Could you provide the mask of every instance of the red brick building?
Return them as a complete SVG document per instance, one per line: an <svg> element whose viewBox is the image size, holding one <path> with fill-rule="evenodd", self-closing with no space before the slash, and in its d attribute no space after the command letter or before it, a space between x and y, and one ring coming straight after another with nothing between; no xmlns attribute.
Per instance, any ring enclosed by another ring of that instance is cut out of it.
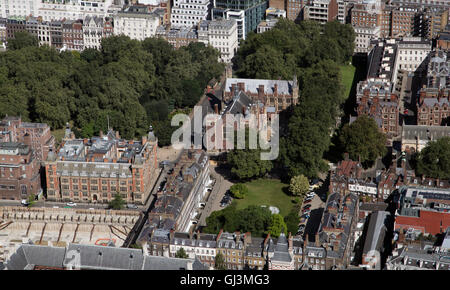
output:
<svg viewBox="0 0 450 290"><path fill-rule="evenodd" d="M121 139L118 133L110 130L106 136L94 137L90 139L77 139L69 138L71 131L67 128L65 139L58 152L50 154L45 162L47 193L47 199L59 201L100 202L106 203L114 199L116 194L120 194L125 201L141 204L145 203L155 180L154 175L158 167L157 162L157 139L150 133L139 141Z"/></svg>
<svg viewBox="0 0 450 290"><path fill-rule="evenodd" d="M389 82L379 79L369 79L359 83L357 87L357 115L359 116L364 114L373 118L377 123L381 131L387 135L388 141L392 141L399 133L399 101L397 95L391 93L391 86Z"/></svg>
<svg viewBox="0 0 450 290"><path fill-rule="evenodd" d="M22 122L21 117L6 116L0 123L0 142L19 142L27 144L25 145L30 145L33 152L33 157L40 161L47 160L48 152L54 150L55 139L51 134L50 128L47 124L41 123ZM30 139L28 144L24 135L28 134Z"/></svg>
<svg viewBox="0 0 450 290"><path fill-rule="evenodd" d="M286 0L285 4L285 8L278 8L282 5L280 5L271 4L277 1L270 1L270 7L274 7L280 9L286 10L286 17L291 20L294 21L303 20L304 8L307 2L306 0ZM285 2L283 1L278 1L281 2Z"/></svg>
<svg viewBox="0 0 450 290"><path fill-rule="evenodd" d="M33 157L31 146L21 143L13 142L2 142L0 145L0 199L18 200L25 199L31 194L39 194L41 190L40 175L40 164L38 160ZM26 143L30 143L31 139L29 135L24 136Z"/></svg>
<svg viewBox="0 0 450 290"><path fill-rule="evenodd" d="M69 50L75 50L79 51L83 50L83 25L81 20L73 21L75 20L68 20L63 22L63 30L62 34L63 42L63 48L64 46Z"/></svg>

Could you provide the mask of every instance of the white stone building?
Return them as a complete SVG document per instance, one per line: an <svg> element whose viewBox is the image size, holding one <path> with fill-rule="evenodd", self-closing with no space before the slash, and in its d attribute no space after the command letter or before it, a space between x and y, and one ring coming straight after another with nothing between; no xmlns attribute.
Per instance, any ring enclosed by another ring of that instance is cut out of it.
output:
<svg viewBox="0 0 450 290"><path fill-rule="evenodd" d="M362 27L354 26L353 28L355 32L356 37L355 38L355 47L354 52L357 53L368 53L371 40L374 39L381 37L381 30L379 26L371 27Z"/></svg>
<svg viewBox="0 0 450 290"><path fill-rule="evenodd" d="M0 0L0 17L5 18L16 16L24 17L30 15L36 15L41 4L42 0Z"/></svg>
<svg viewBox="0 0 450 290"><path fill-rule="evenodd" d="M125 35L133 39L139 40L143 40L147 38L155 36L157 28L160 24L160 19L158 15L151 12L145 7L132 6L123 11L117 13L114 17L114 35Z"/></svg>
<svg viewBox="0 0 450 290"><path fill-rule="evenodd" d="M336 0L310 0L305 7L305 19L312 20L319 22L323 24L334 19L338 19L338 4Z"/></svg>
<svg viewBox="0 0 450 290"><path fill-rule="evenodd" d="M409 72L415 72L419 73L426 69L427 65L426 61L428 56L431 51L432 46L431 41L421 39L420 37L404 37L402 40L398 41L398 45L396 63L398 70L403 70Z"/></svg>
<svg viewBox="0 0 450 290"><path fill-rule="evenodd" d="M203 20L207 20L210 8L210 0L174 0L172 9L171 14L171 27L185 27L190 28L199 24Z"/></svg>
<svg viewBox="0 0 450 290"><path fill-rule="evenodd" d="M83 39L84 43L83 47L84 49L88 48L101 49L101 40L104 36L103 32L104 28L104 18L86 16L83 22Z"/></svg>
<svg viewBox="0 0 450 290"><path fill-rule="evenodd" d="M114 0L88 0L84 1L74 0L70 0L59 3L54 3L54 1L48 0L41 0L37 1L41 3L36 16L42 16L44 20L59 20L64 18L70 20L84 19L87 16L91 16L104 17L108 16L108 11L109 7L113 4Z"/></svg>
<svg viewBox="0 0 450 290"><path fill-rule="evenodd" d="M226 63L230 63L236 52L238 47L238 42L237 23L233 18L228 20L222 20L202 21L199 25L198 33L199 41L204 43L209 44L215 48L220 52L220 61Z"/></svg>
<svg viewBox="0 0 450 290"><path fill-rule="evenodd" d="M60 20L64 18L68 20L72 20L83 19L87 16L93 16L104 17L108 16L108 9L114 4L114 0L68 0L64 1L42 0L0 0L0 16L6 18L15 16L20 17L33 16L37 17L41 16L45 21L56 20Z"/></svg>

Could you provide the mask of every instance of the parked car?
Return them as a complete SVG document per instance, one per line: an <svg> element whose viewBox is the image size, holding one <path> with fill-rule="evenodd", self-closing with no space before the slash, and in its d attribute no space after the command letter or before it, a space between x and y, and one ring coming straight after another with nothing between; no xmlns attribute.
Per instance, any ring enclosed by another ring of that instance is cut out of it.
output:
<svg viewBox="0 0 450 290"><path fill-rule="evenodd" d="M69 202L65 205L72 207L77 205L77 204L73 202Z"/></svg>
<svg viewBox="0 0 450 290"><path fill-rule="evenodd" d="M132 209L137 209L138 207L134 204L127 204L127 208Z"/></svg>
<svg viewBox="0 0 450 290"><path fill-rule="evenodd" d="M311 216L308 214L304 214L299 218L303 218L307 219Z"/></svg>
<svg viewBox="0 0 450 290"><path fill-rule="evenodd" d="M305 209L309 209L311 206L311 204L307 204L302 208Z"/></svg>
<svg viewBox="0 0 450 290"><path fill-rule="evenodd" d="M302 213L307 214L308 214L312 211L309 209L304 209L303 208Z"/></svg>
<svg viewBox="0 0 450 290"><path fill-rule="evenodd" d="M27 200L25 199L24 198L21 202L22 205L24 206L28 206L29 204Z"/></svg>
<svg viewBox="0 0 450 290"><path fill-rule="evenodd" d="M303 203L303 204L307 204L311 202L313 200L309 199L305 199Z"/></svg>

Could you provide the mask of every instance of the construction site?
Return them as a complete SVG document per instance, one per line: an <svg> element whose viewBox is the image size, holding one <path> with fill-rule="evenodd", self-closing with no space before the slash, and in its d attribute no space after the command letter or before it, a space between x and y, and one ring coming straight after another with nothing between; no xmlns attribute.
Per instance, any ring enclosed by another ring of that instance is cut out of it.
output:
<svg viewBox="0 0 450 290"><path fill-rule="evenodd" d="M123 243L131 230L140 217L140 212L125 210L93 210L69 208L32 208L13 206L0 207L0 262L5 262L9 257L23 243L32 243L38 245L43 245L59 247L65 247L70 243L76 243L86 245L106 245L120 247Z"/></svg>

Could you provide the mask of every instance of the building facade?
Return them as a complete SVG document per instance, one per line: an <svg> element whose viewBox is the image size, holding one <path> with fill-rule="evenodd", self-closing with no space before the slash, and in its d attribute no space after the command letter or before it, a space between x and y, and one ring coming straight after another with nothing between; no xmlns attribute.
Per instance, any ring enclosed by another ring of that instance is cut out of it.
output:
<svg viewBox="0 0 450 290"><path fill-rule="evenodd" d="M144 6L131 6L122 11L121 11L114 15L114 35L124 35L129 36L131 39L142 40L146 39L144 38L155 37L157 28L160 24L160 19L158 15L149 11L148 7Z"/></svg>
<svg viewBox="0 0 450 290"><path fill-rule="evenodd" d="M59 150L50 154L45 162L45 173L47 189L47 199L57 201L93 202L106 203L114 199L116 194L120 194L125 201L131 203L144 204L153 185L151 182L157 169L157 141L151 132L139 141L121 139L117 132L110 130L106 136L94 137L90 139L74 139L69 132Z"/></svg>
<svg viewBox="0 0 450 290"><path fill-rule="evenodd" d="M203 21L199 24L198 29L198 35L199 41L204 43L209 44L220 52L219 60L225 63L231 63L231 61L237 51L238 45L238 40L237 23L233 18L228 20L219 20Z"/></svg>
<svg viewBox="0 0 450 290"><path fill-rule="evenodd" d="M207 20L209 16L210 6L210 1L206 0L174 0L172 9L170 22L172 27L180 27L191 28L197 25L202 21Z"/></svg>

